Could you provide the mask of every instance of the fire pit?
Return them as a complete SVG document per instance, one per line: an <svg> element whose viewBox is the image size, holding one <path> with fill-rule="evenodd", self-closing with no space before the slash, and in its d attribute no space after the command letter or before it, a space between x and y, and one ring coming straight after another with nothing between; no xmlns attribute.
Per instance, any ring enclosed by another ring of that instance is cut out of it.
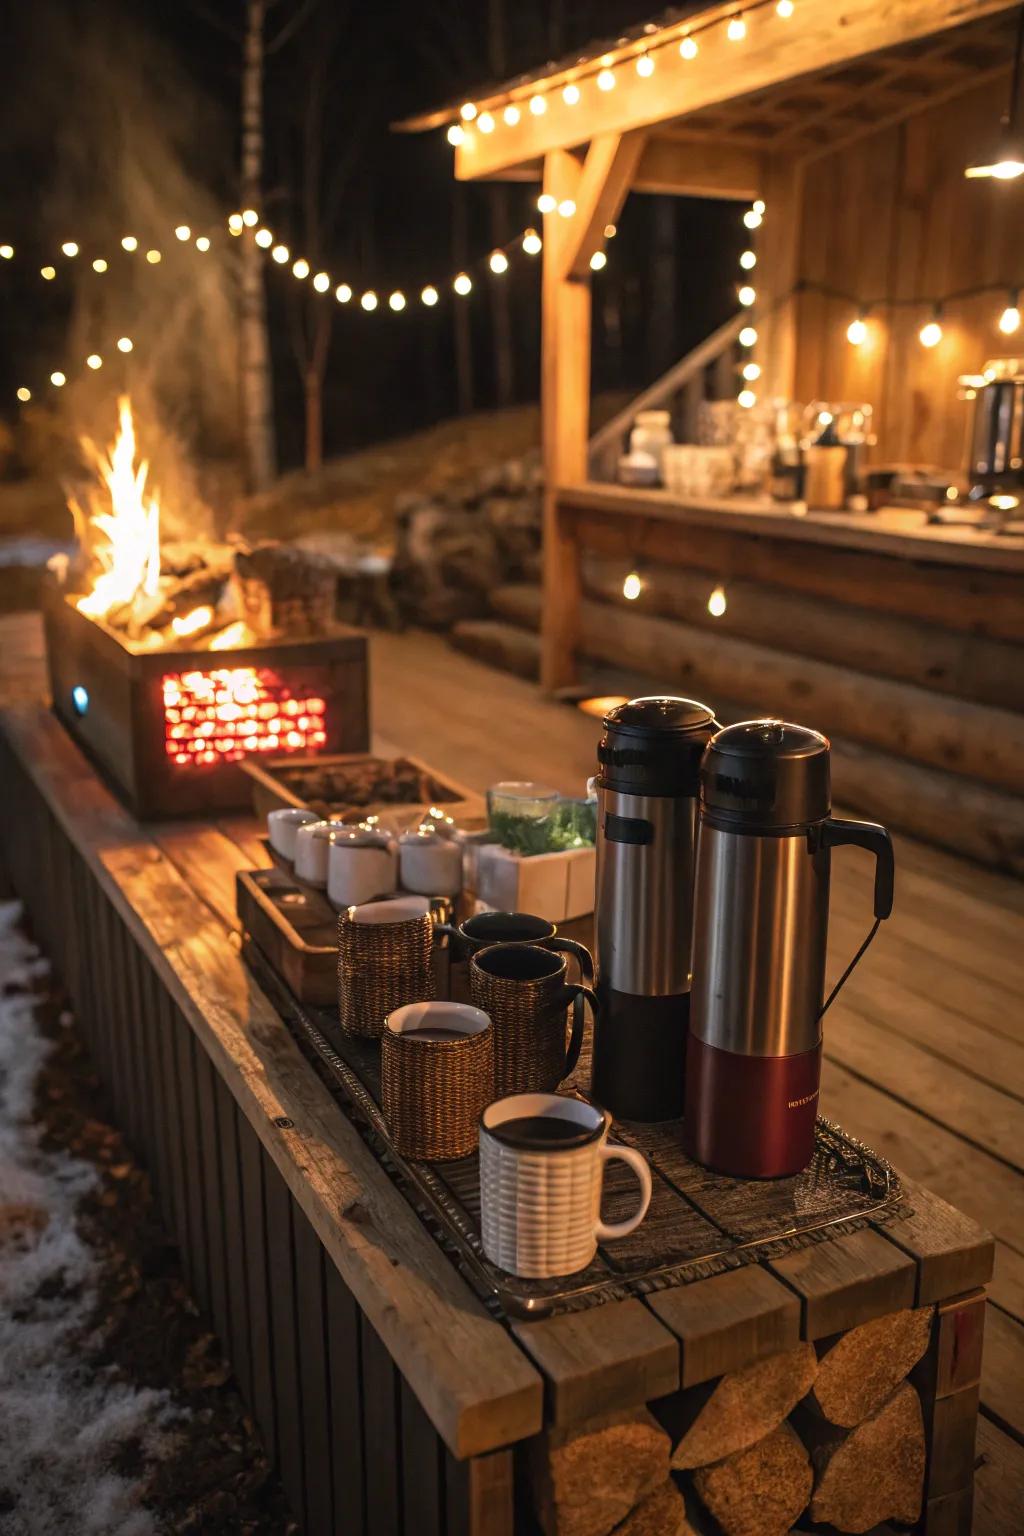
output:
<svg viewBox="0 0 1024 1536"><path fill-rule="evenodd" d="M369 741L365 636L332 622L333 576L284 548L231 545L161 546L158 503L145 493L147 465L135 465L135 436L127 400L121 401L119 434L107 456L86 445L96 462L103 491L89 495L87 511L73 501L81 554L74 564L53 574L44 586L43 609L53 707L63 723L111 779L139 818L248 807L250 789L240 766L246 757L367 751Z"/></svg>

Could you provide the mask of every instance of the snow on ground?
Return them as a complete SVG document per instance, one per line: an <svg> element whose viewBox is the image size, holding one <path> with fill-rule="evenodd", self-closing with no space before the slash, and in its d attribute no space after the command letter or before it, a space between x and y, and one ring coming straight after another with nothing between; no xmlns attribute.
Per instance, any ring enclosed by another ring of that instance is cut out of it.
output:
<svg viewBox="0 0 1024 1536"><path fill-rule="evenodd" d="M129 1452L132 1463L144 1467L167 1452L176 1416L165 1393L136 1388L85 1364L89 1331L96 1306L98 1261L76 1230L76 1207L93 1185L95 1173L83 1160L44 1148L32 1119L36 1079L50 1048L36 1023L37 989L48 967L19 928L17 906L0 902L0 1536L150 1536L158 1527L142 1503L145 1484L117 1469L117 1458Z"/></svg>

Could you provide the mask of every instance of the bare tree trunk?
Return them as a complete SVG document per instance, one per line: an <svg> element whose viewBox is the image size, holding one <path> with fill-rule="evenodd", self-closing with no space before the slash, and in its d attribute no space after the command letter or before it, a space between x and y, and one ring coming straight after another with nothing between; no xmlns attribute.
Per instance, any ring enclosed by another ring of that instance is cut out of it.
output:
<svg viewBox="0 0 1024 1536"><path fill-rule="evenodd" d="M271 374L262 253L248 234L240 241L240 385L242 426L248 487L252 490L263 490L274 478L276 458L273 423ZM243 44L241 180L242 207L261 210L263 141L262 112L264 31L266 0L248 0L245 37Z"/></svg>
<svg viewBox="0 0 1024 1536"><path fill-rule="evenodd" d="M452 304L455 339L456 388L458 410L460 414L468 414L473 410L474 398L473 362L469 304L467 300L456 296ZM453 251L456 267L461 268L466 258L466 229L465 188L453 182Z"/></svg>

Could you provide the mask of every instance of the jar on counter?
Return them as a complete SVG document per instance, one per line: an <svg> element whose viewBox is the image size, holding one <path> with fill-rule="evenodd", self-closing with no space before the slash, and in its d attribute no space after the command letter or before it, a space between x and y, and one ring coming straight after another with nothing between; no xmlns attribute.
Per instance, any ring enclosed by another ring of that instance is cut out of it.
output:
<svg viewBox="0 0 1024 1536"><path fill-rule="evenodd" d="M402 889L423 895L455 897L461 892L463 880L463 854L461 844L453 839L444 837L432 828L422 827L403 834L399 839L399 878Z"/></svg>
<svg viewBox="0 0 1024 1536"><path fill-rule="evenodd" d="M666 410L648 410L637 413L630 436L630 453L645 453L653 457L658 467L659 479L664 480L662 460L664 449L673 443L670 412Z"/></svg>

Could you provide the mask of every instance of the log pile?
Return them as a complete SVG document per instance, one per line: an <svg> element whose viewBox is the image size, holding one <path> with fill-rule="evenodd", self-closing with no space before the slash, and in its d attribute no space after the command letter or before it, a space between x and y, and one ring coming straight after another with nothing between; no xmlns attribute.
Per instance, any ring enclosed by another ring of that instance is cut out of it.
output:
<svg viewBox="0 0 1024 1536"><path fill-rule="evenodd" d="M912 1526L921 1516L926 1460L926 1438L921 1398L908 1377L927 1352L933 1331L934 1307L892 1313L815 1344L805 1343L653 1404L658 1418L645 1410L606 1416L570 1429L552 1429L530 1444L529 1457L534 1509L544 1536L690 1536L712 1529L724 1536L785 1536L801 1519L857 1536L887 1521Z"/></svg>

